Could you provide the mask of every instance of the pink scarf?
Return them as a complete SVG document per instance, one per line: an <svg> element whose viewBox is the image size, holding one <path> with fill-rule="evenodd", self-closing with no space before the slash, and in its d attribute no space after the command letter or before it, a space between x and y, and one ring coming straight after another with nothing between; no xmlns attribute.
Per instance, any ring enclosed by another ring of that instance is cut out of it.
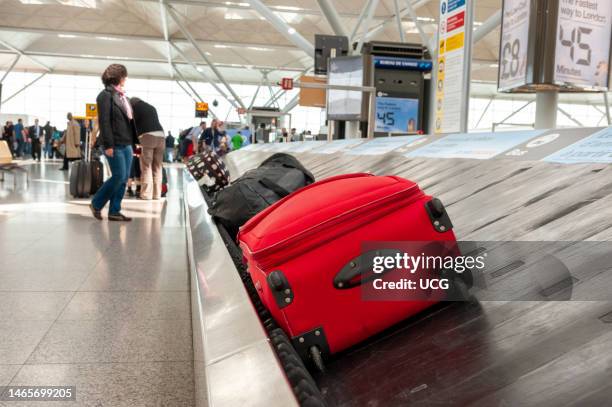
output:
<svg viewBox="0 0 612 407"><path fill-rule="evenodd" d="M120 86L114 86L115 90L118 92L123 104L127 114L128 117L131 121L133 118L133 113L131 105L128 99L123 90Z"/></svg>

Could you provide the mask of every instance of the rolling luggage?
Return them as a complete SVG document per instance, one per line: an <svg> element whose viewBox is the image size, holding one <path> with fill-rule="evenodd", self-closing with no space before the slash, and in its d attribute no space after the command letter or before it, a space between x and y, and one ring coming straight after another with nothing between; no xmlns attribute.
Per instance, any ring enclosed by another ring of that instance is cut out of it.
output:
<svg viewBox="0 0 612 407"><path fill-rule="evenodd" d="M84 160L80 160L72 163L70 170L70 194L75 198L85 198L89 197L91 190L91 170L90 163Z"/></svg>
<svg viewBox="0 0 612 407"><path fill-rule="evenodd" d="M187 169L205 191L210 194L225 188L230 183L230 175L223 160L211 149L205 149L205 151L195 155L190 158L187 163Z"/></svg>
<svg viewBox="0 0 612 407"><path fill-rule="evenodd" d="M90 194L93 195L98 191L104 182L104 166L102 162L98 160L94 159L94 160L90 161L91 175L91 185Z"/></svg>
<svg viewBox="0 0 612 407"><path fill-rule="evenodd" d="M368 174L349 174L322 180L293 193L258 214L242 227L238 236L239 242L248 264L248 270L260 297L276 321L292 340L297 351L305 360L312 359L320 369L323 358L347 348L423 310L439 301L439 297L429 297L425 300L403 301L384 300L366 301L362 298L363 288L369 280L360 268L363 242L431 242L452 248L456 246L452 225L441 202L427 195L413 182L394 176L375 176ZM397 270L384 275L393 275Z"/></svg>
<svg viewBox="0 0 612 407"><path fill-rule="evenodd" d="M232 236L236 237L239 228L255 215L275 202L295 191L314 182L314 177L297 159L290 155L281 153L277 153L265 160L258 168L248 171L241 177L236 180L228 187L217 192L214 197L214 201L208 212L218 221L223 224Z"/></svg>
<svg viewBox="0 0 612 407"><path fill-rule="evenodd" d="M85 143L85 153L83 159L72 163L70 170L69 184L70 194L75 198L86 198L96 193L103 183L104 179L104 168L102 162L98 160L91 160L92 153L89 144L90 133L87 132Z"/></svg>

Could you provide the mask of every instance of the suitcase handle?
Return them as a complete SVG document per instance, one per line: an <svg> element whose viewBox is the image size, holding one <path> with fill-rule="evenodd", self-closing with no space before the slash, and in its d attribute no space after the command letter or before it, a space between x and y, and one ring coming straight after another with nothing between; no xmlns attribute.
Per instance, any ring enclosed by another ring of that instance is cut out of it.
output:
<svg viewBox="0 0 612 407"><path fill-rule="evenodd" d="M240 229L239 235L242 233L246 233L254 227L265 217L278 206L284 203L290 196L286 196L275 203L257 214L244 225ZM343 179L366 177L374 176L373 174L367 173L352 173L350 174L346 174L329 177L306 186L292 193L291 196L294 196L316 186Z"/></svg>
<svg viewBox="0 0 612 407"><path fill-rule="evenodd" d="M335 276L333 282L334 288L343 290L357 287L375 279L395 269L392 268L384 268L379 272L373 272L373 261L375 257L384 256L388 256L392 257L399 253L403 255L402 251L394 249L381 249L379 250L372 250L361 254L347 263Z"/></svg>

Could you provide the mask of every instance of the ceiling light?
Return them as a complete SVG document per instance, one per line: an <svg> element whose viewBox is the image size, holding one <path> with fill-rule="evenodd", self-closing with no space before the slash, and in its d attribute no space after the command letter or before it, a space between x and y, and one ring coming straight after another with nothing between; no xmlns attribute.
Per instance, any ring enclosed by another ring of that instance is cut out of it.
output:
<svg viewBox="0 0 612 407"><path fill-rule="evenodd" d="M112 37L100 36L96 36L95 38L100 40L111 41L121 41L121 39Z"/></svg>
<svg viewBox="0 0 612 407"><path fill-rule="evenodd" d="M497 68L500 66L496 63L492 63L494 64L490 64L489 67L492 68Z"/></svg>
<svg viewBox="0 0 612 407"><path fill-rule="evenodd" d="M223 49L230 48L230 46L221 44L215 44L214 47L219 49Z"/></svg>
<svg viewBox="0 0 612 407"><path fill-rule="evenodd" d="M272 49L268 48L261 47L257 47L251 46L252 47L247 47L248 49L256 51L264 51L262 52L272 51Z"/></svg>
<svg viewBox="0 0 612 407"><path fill-rule="evenodd" d="M290 11L299 11L303 10L302 8L293 6L284 6L280 5L282 6L277 6L273 7L274 9Z"/></svg>
<svg viewBox="0 0 612 407"><path fill-rule="evenodd" d="M291 26L288 30L288 32L291 36L292 35L296 33L296 30L292 27Z"/></svg>
<svg viewBox="0 0 612 407"><path fill-rule="evenodd" d="M61 38L74 38L78 37L76 35L68 34L58 34L58 37Z"/></svg>
<svg viewBox="0 0 612 407"><path fill-rule="evenodd" d="M200 67L195 68L198 70L196 71L203 72L204 72L204 69Z"/></svg>

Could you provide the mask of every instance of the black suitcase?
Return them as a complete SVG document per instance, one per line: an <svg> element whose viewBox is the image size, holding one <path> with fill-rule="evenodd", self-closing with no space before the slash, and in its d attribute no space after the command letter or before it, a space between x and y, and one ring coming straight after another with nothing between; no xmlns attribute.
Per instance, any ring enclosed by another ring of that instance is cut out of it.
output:
<svg viewBox="0 0 612 407"><path fill-rule="evenodd" d="M231 235L235 238L240 227L259 212L291 193L314 182L314 176L293 156L278 152L263 162L258 168L248 171L228 187L217 192L214 197L213 202L208 211L210 215L224 226Z"/></svg>
<svg viewBox="0 0 612 407"><path fill-rule="evenodd" d="M75 198L85 198L89 197L91 190L91 168L90 163L82 160L73 163L70 170L70 194Z"/></svg>
<svg viewBox="0 0 612 407"><path fill-rule="evenodd" d="M98 160L93 160L90 162L91 174L91 187L90 192L92 196L99 190L102 185L104 181L104 168L102 162Z"/></svg>

